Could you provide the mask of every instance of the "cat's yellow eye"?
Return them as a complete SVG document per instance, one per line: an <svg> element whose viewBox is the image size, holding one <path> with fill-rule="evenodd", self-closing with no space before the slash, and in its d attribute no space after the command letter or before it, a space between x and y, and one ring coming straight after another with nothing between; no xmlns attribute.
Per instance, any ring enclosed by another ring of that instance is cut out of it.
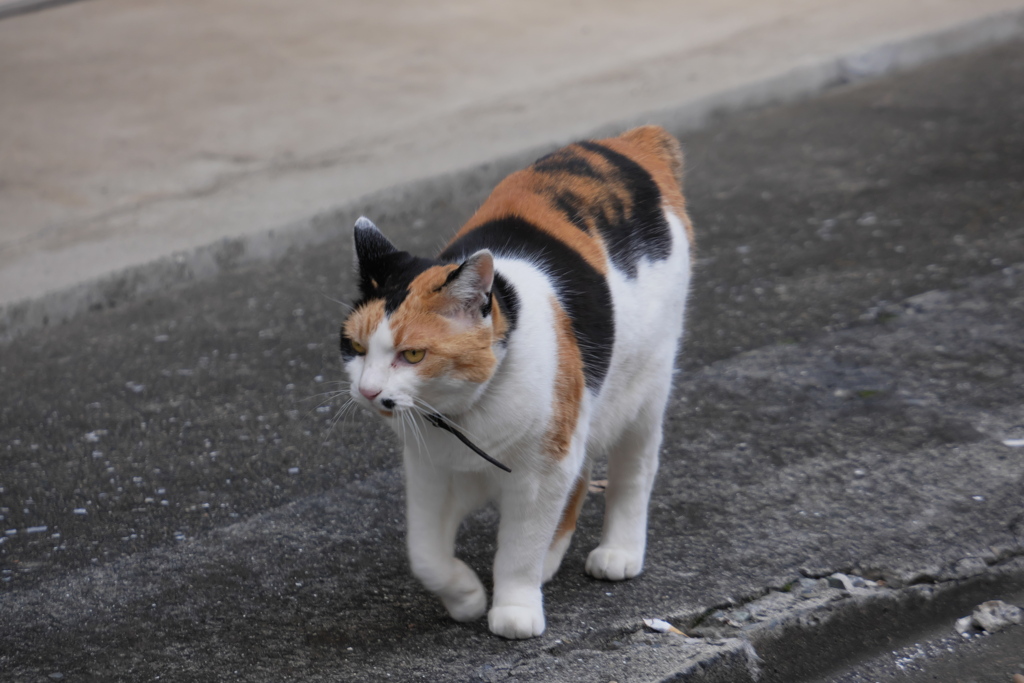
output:
<svg viewBox="0 0 1024 683"><path fill-rule="evenodd" d="M360 355L364 355L367 350L365 346L355 340L351 340L350 342L353 349L356 353Z"/></svg>
<svg viewBox="0 0 1024 683"><path fill-rule="evenodd" d="M421 349L415 350L407 350L402 353L403 358L412 365L418 363L425 357L425 350Z"/></svg>

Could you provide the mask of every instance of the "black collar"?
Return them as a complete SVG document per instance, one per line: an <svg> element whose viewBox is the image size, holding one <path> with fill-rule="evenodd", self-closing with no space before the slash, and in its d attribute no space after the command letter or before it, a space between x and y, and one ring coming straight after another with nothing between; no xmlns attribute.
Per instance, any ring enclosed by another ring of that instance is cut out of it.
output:
<svg viewBox="0 0 1024 683"><path fill-rule="evenodd" d="M472 450L486 460L497 467L507 472L511 473L511 469L499 461L490 456L485 452L474 444L464 435L450 424L448 420L438 413L426 414L426 419L434 426L443 429L451 433Z"/></svg>

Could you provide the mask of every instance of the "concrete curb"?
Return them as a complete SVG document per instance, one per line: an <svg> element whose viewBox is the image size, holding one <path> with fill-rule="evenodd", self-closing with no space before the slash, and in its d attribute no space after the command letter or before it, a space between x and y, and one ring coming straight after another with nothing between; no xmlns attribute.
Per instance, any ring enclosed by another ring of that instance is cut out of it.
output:
<svg viewBox="0 0 1024 683"><path fill-rule="evenodd" d="M877 652L888 651L937 631L953 633L955 620L986 600L1007 598L1024 590L1024 562L1020 556L991 558L992 564L985 569L958 573L952 572L941 578L919 576L916 582L901 588L828 588L817 597L805 602L784 592L771 590L756 600L732 607L730 611L758 611L759 620L734 628L696 628L692 631L706 640L717 638L722 641L722 650L732 655L694 664L663 681L747 681L763 683L817 679L853 660Z"/></svg>
<svg viewBox="0 0 1024 683"><path fill-rule="evenodd" d="M274 262L291 251L318 246L348 229L358 215L366 213L376 217L414 215L417 208L457 195L479 193L481 199L504 176L560 144L559 140L496 160L494 162L372 193L358 200L316 214L265 233L221 240L189 251L180 252L70 287L0 307L0 342L7 342L29 331L62 323L84 313L116 307L154 292L208 278L252 264ZM922 64L1024 36L1024 8L999 13L944 30L917 35L899 41L881 43L869 49L793 69L778 76L664 110L649 112L607 124L592 132L594 137L611 134L641 123L659 123L678 135L702 127L718 116L807 98L831 88L911 69Z"/></svg>

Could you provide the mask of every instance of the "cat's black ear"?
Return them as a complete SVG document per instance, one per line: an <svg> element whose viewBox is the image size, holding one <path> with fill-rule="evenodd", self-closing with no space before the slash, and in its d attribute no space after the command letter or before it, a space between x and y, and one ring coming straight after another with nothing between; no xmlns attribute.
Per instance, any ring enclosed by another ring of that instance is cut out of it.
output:
<svg viewBox="0 0 1024 683"><path fill-rule="evenodd" d="M368 265L398 250L383 234L371 220L362 215L355 223L354 230L354 241L357 266Z"/></svg>
<svg viewBox="0 0 1024 683"><path fill-rule="evenodd" d="M444 285L445 292L458 306L464 312L478 313L483 316L489 315L491 304L491 292L494 280L494 261L492 253L485 249L476 252L469 257L455 270L450 273Z"/></svg>
<svg viewBox="0 0 1024 683"><path fill-rule="evenodd" d="M373 296L386 278L388 267L388 258L399 251L380 231L370 219L361 216L354 225L355 269L358 275L360 291L364 297Z"/></svg>

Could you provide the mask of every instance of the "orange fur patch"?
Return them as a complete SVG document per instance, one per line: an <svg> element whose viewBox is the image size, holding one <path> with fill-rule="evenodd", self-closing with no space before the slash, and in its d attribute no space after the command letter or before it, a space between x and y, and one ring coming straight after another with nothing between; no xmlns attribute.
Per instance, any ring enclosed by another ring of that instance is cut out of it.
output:
<svg viewBox="0 0 1024 683"><path fill-rule="evenodd" d="M575 433L585 384L582 357L574 333L571 320L555 298L551 298L551 306L555 313L555 329L557 342L558 366L553 395L553 417L545 437L546 451L556 459L562 459L568 454L572 438Z"/></svg>
<svg viewBox="0 0 1024 683"><path fill-rule="evenodd" d="M555 237L581 255L588 264L601 274L607 274L607 255L599 236L585 233L566 219L565 215L553 205L546 193L555 187L557 181L550 175L542 175L528 168L512 174L502 181L478 210L453 238L452 242L488 221L508 217L520 217Z"/></svg>
<svg viewBox="0 0 1024 683"><path fill-rule="evenodd" d="M442 288L449 273L456 269L456 264L430 268L419 275L410 283L407 298L392 315L389 321L398 353L410 349L427 349L427 354L417 366L417 371L424 376L433 378L449 374L473 382L482 383L489 379L497 363L492 347L496 339L496 320L492 319L491 325L463 323L449 317L455 304Z"/></svg>
<svg viewBox="0 0 1024 683"><path fill-rule="evenodd" d="M349 316L344 325L344 332L345 336L366 346L369 342L370 337L384 319L385 315L385 304L383 299L370 301Z"/></svg>
<svg viewBox="0 0 1024 683"><path fill-rule="evenodd" d="M614 216L621 212L629 215L633 210L633 198L625 185L567 172L546 172L531 167L512 174L501 182L478 210L453 238L454 241L489 221L509 217L520 217L560 240L581 255L599 273L606 275L609 261L602 237L595 223L594 215ZM643 126L626 132L617 137L604 139L595 142L633 160L649 173L658 187L663 201L682 221L691 245L695 239L682 192L683 159L680 145L674 137L658 126ZM571 145L555 153L565 158L574 157L584 161L609 178L617 177L609 161L599 154L577 145ZM574 224L553 202L560 193L572 195L588 208L588 216L580 216L585 225Z"/></svg>

